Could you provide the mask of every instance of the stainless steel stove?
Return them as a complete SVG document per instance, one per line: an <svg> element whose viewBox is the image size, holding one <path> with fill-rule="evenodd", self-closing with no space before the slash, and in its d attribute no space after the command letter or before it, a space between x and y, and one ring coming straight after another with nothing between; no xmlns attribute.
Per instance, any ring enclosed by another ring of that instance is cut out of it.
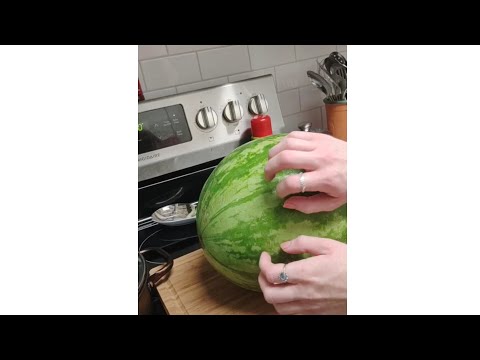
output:
<svg viewBox="0 0 480 360"><path fill-rule="evenodd" d="M198 201L204 183L220 161L238 146L251 140L250 123L253 116L260 114L268 114L271 118L273 134L283 132L284 124L277 97L274 81L271 75L261 77L173 96L141 102L138 106L138 247L140 251L149 248L161 248L170 254L174 259L200 248L195 222L179 226L171 226L161 225L153 221L151 215L157 210L167 205L179 203L190 203ZM156 315L164 313L158 297L154 297L154 306ZM163 262L164 259L146 258L147 264L151 267Z"/></svg>
<svg viewBox="0 0 480 360"><path fill-rule="evenodd" d="M195 223L175 227L156 224L151 219L152 213L164 206L176 203L189 203L198 201L203 185L218 163L235 148L251 139L250 124L252 117L258 114L267 114L271 117L273 134L283 132L284 124L272 75L267 75L243 81L139 103L138 108L138 218L139 222L138 241L139 250L151 247L161 247L176 258L199 248Z"/></svg>
<svg viewBox="0 0 480 360"><path fill-rule="evenodd" d="M268 114L271 118L273 134L283 132L284 124L277 97L274 81L270 74L256 78L158 99L141 102L138 106L138 249L161 248L169 253L174 259L200 248L195 222L177 226L160 225L152 220L152 214L163 206L179 203L192 203L198 201L203 186L211 173L222 159L240 145L251 140L250 122L253 116L260 114ZM164 313L158 298L153 293L155 313ZM151 267L163 262L163 259L146 258L147 264Z"/></svg>

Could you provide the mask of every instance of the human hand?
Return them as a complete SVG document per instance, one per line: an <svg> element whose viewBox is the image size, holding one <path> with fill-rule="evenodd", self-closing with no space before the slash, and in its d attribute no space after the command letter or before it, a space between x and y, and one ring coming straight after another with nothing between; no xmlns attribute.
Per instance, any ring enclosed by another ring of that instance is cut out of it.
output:
<svg viewBox="0 0 480 360"><path fill-rule="evenodd" d="M290 133L278 144L269 151L269 159L265 168L265 179L270 182L278 172L287 169L297 169L304 170L305 191L322 193L308 197L302 196L293 196L285 201L284 207L297 210L307 214L324 211L332 211L346 203L347 199L347 149L346 142L325 134L296 131ZM288 176L278 184L276 190L279 197L284 198L291 194L301 193L302 189L300 180L301 174Z"/></svg>
<svg viewBox="0 0 480 360"><path fill-rule="evenodd" d="M284 270L284 264L272 264L269 253L263 252L260 257L260 272L258 280L266 301L274 306L278 314L346 314L347 294L347 273L346 244L334 240L305 236L301 236L293 240L281 244L282 249L287 253L294 254L310 253L315 256L286 264L285 271L288 277L288 282L279 284L279 274Z"/></svg>

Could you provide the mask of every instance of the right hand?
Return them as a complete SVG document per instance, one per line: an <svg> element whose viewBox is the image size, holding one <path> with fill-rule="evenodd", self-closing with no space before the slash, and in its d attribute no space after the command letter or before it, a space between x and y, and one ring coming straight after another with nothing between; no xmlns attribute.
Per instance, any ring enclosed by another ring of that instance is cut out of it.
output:
<svg viewBox="0 0 480 360"><path fill-rule="evenodd" d="M269 151L269 159L265 168L265 179L270 182L278 172L287 169L305 170L304 177L306 187L305 191L322 193L308 197L302 196L294 196L285 201L284 207L297 210L307 214L317 212L334 210L347 202L347 151L346 142L325 134L296 131L290 133L278 144ZM282 198L301 192L300 179L301 173L287 177L277 185L277 195Z"/></svg>
<svg viewBox="0 0 480 360"><path fill-rule="evenodd" d="M346 314L347 300L347 245L334 240L307 236L300 236L295 239L281 244L283 251L290 254L302 254L307 253L314 255L309 258L291 262L286 266L282 263L272 263L270 255L266 252L262 252L259 263L260 271L258 279L260 287L267 302L273 304L278 314ZM278 276L284 269L288 275L288 284L278 284Z"/></svg>

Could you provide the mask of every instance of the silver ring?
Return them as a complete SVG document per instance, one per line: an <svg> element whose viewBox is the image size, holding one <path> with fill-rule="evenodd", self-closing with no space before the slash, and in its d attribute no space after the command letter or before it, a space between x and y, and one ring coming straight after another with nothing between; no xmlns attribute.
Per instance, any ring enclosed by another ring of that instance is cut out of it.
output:
<svg viewBox="0 0 480 360"><path fill-rule="evenodd" d="M280 283L284 283L288 282L288 276L286 272L286 265L288 264L284 264L283 269L279 276Z"/></svg>
<svg viewBox="0 0 480 360"><path fill-rule="evenodd" d="M301 192L304 193L306 188L305 180L304 175L304 173L302 173L299 180L300 180Z"/></svg>

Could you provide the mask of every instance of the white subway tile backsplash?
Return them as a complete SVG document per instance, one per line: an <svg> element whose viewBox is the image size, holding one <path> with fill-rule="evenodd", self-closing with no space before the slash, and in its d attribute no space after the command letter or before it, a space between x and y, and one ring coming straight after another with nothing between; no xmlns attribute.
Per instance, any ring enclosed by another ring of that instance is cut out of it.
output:
<svg viewBox="0 0 480 360"><path fill-rule="evenodd" d="M312 130L323 130L321 108L318 108L298 113L290 116L284 117L285 126L283 130L285 132L289 132L293 131L298 130L298 125L304 122L312 122Z"/></svg>
<svg viewBox="0 0 480 360"><path fill-rule="evenodd" d="M246 45L242 45L238 46L231 46L198 52L198 57L200 64L201 71L203 79L207 79L239 73L251 70L247 47Z"/></svg>
<svg viewBox="0 0 480 360"><path fill-rule="evenodd" d="M310 84L307 74L306 74L308 70L316 71L317 64L315 59L307 60L288 64L275 67L277 87L277 91L281 92L289 89L301 87Z"/></svg>
<svg viewBox="0 0 480 360"><path fill-rule="evenodd" d="M336 45L295 45L296 51L296 56L297 60L302 60L321 56L328 55L332 52L336 51L337 48Z"/></svg>
<svg viewBox="0 0 480 360"><path fill-rule="evenodd" d="M176 94L177 92L175 88L174 87L172 88L162 89L160 90L156 90L144 93L145 100L148 100L155 99Z"/></svg>
<svg viewBox="0 0 480 360"><path fill-rule="evenodd" d="M204 88L211 87L228 83L228 79L227 77L223 77L221 78L213 79L185 85L178 86L177 88L177 92L180 93L189 92L187 91L192 91Z"/></svg>
<svg viewBox="0 0 480 360"><path fill-rule="evenodd" d="M298 130L298 125L303 122L312 122L314 129L327 130L325 107L323 101L325 95L312 85L306 74L308 70L317 71L317 58L320 62L333 51L337 51L347 58L347 45L140 45L138 51L139 60L138 75L146 100L182 93L199 89L243 80L272 73L277 90L279 103L286 125L285 131Z"/></svg>
<svg viewBox="0 0 480 360"><path fill-rule="evenodd" d="M301 110L303 111L322 106L324 104L322 100L326 97L322 91L312 85L304 87L299 89L300 97L300 102Z"/></svg>
<svg viewBox="0 0 480 360"><path fill-rule="evenodd" d="M252 68L253 70L279 65L284 64L295 61L295 50L294 45L249 45L249 50Z"/></svg>
<svg viewBox="0 0 480 360"><path fill-rule="evenodd" d="M172 55L183 53L191 52L209 49L211 48L215 48L223 46L224 45L167 45L169 54Z"/></svg>
<svg viewBox="0 0 480 360"><path fill-rule="evenodd" d="M200 72L196 55L197 54L193 53L191 54L187 54L167 57L150 60L140 61L148 91L194 82L201 80Z"/></svg>
<svg viewBox="0 0 480 360"><path fill-rule="evenodd" d="M269 74L273 75L275 82L275 71L273 67L271 68L264 69L243 73L237 74L229 76L229 81L232 82L240 81L260 76Z"/></svg>
<svg viewBox="0 0 480 360"><path fill-rule="evenodd" d="M168 55L167 50L165 45L139 45L138 48L138 59L141 60L151 59Z"/></svg>
<svg viewBox="0 0 480 360"><path fill-rule="evenodd" d="M283 117L290 115L300 112L300 107L299 94L298 89L294 89L277 94L278 99L282 114Z"/></svg>

